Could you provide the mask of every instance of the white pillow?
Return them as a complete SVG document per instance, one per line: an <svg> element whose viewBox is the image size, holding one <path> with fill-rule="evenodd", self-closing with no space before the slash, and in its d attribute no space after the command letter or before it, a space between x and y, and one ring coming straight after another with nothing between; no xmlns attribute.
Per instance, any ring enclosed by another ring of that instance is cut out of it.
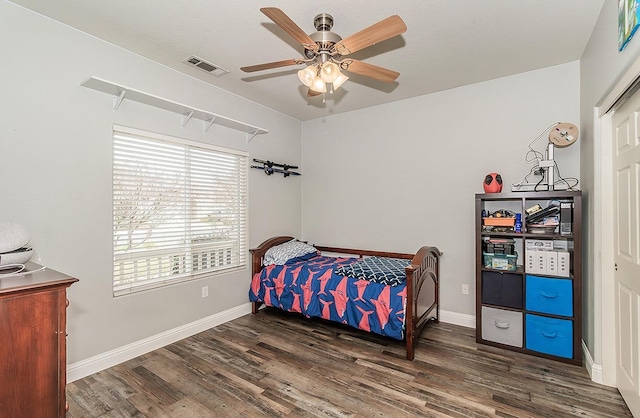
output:
<svg viewBox="0 0 640 418"><path fill-rule="evenodd" d="M316 248L303 242L294 239L290 241L273 247L267 250L263 259L263 264L265 266L274 264L278 265L282 265L292 258L299 257L319 251Z"/></svg>

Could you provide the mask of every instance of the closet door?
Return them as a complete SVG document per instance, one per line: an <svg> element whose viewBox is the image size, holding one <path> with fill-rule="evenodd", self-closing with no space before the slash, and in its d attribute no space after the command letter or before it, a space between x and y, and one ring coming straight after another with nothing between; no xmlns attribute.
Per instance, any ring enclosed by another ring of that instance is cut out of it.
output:
<svg viewBox="0 0 640 418"><path fill-rule="evenodd" d="M640 91L635 94L613 114L613 148L612 152L614 209L614 260L615 264L614 281L616 312L615 311L617 350L616 373L617 386L634 415L640 417L640 368L639 364L640 340L639 324L640 308L640 227L638 202L639 197L640 163Z"/></svg>

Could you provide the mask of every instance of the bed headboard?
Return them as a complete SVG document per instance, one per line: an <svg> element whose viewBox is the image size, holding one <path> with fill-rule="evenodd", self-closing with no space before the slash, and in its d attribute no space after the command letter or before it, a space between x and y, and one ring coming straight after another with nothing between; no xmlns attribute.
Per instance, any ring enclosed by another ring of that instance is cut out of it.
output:
<svg viewBox="0 0 640 418"><path fill-rule="evenodd" d="M249 250L252 255L252 276L257 273L261 271L262 265L262 260L265 254L268 249L274 246L279 245L292 240L295 237L285 236L278 236L269 239L265 241L257 247Z"/></svg>

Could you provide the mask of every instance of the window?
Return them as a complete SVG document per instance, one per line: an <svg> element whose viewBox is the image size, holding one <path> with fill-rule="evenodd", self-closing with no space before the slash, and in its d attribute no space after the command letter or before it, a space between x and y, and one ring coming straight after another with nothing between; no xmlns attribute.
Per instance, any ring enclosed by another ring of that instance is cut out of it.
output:
<svg viewBox="0 0 640 418"><path fill-rule="evenodd" d="M247 267L247 154L240 152L118 126L114 126L113 139L113 251L114 271L113 286L114 296Z"/></svg>

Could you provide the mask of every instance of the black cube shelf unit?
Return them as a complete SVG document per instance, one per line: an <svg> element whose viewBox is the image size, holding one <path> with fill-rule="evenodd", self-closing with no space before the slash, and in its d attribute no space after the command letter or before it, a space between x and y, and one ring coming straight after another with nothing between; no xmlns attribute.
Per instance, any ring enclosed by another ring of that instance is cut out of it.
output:
<svg viewBox="0 0 640 418"><path fill-rule="evenodd" d="M475 195L476 237L476 342L574 364L582 364L582 227L582 193L578 191L548 191L481 194ZM526 210L538 204L543 208L555 201L561 202L561 211L558 215L562 224L557 228L527 228L525 222ZM521 214L522 223L521 232L506 231L500 228L483 229L483 210L491 214L501 209ZM499 254L486 252L488 248L508 248ZM505 242L504 247L494 242ZM517 254L509 255L512 250Z"/></svg>

